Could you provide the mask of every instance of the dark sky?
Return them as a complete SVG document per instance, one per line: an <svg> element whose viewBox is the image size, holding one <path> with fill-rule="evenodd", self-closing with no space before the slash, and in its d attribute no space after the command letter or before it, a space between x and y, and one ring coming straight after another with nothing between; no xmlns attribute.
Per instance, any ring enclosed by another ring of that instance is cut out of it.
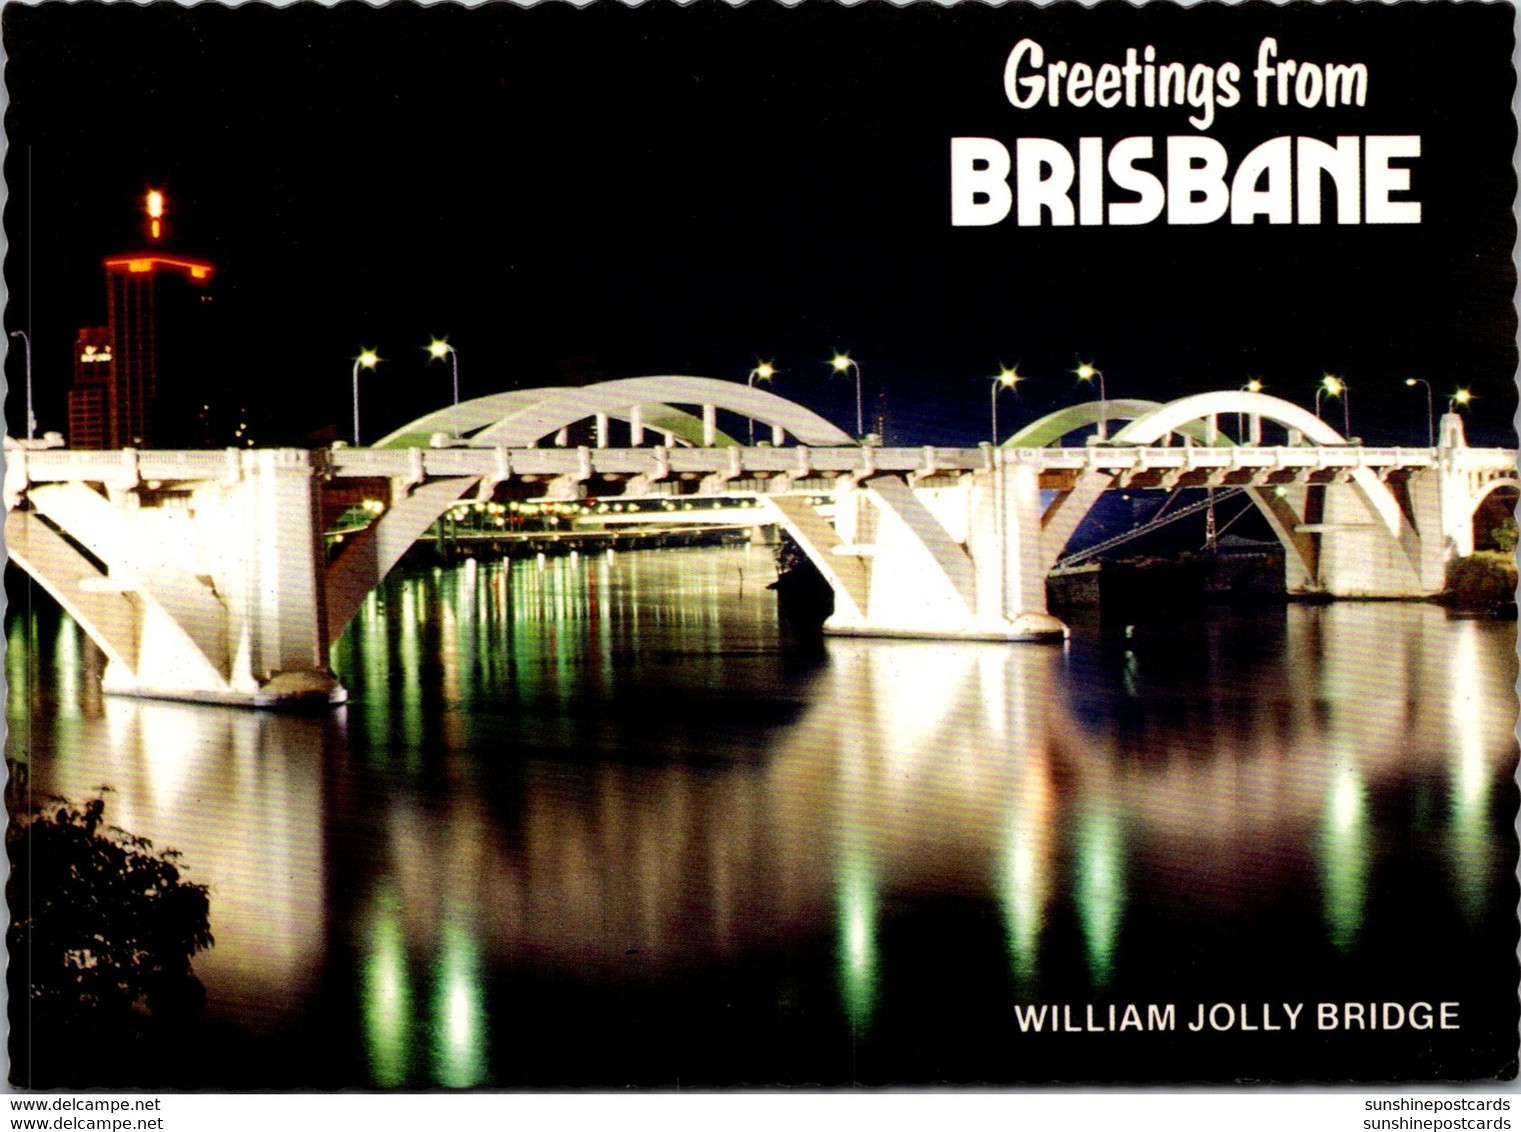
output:
<svg viewBox="0 0 1521 1132"><path fill-rule="evenodd" d="M1110 396L1161 399L1261 378L1270 391L1308 405L1323 371L1349 381L1353 430L1373 442L1413 444L1425 437L1425 399L1403 381L1420 376L1442 393L1473 387L1472 440L1512 443L1514 350L1511 8L1495 5L1152 7L779 7L757 0L743 7L386 7L6 5L0 18L7 57L7 329L31 326L41 426L59 429L74 329L104 319L101 257L137 242L137 210L148 186L169 191L177 240L217 263L221 342L207 356L205 381L264 402L275 440L348 419L350 359L365 345L387 358L364 401L377 434L447 400L448 372L422 352L431 335L450 335L466 396L560 381L562 374L694 373L742 381L760 358L781 368L776 390L851 426L853 386L826 366L834 349L849 349L863 365L869 396L886 395L895 443L971 443L985 436L990 375L1011 363L1032 379L1000 411L1012 423L1084 397L1070 371L1081 360L1103 367ZM1421 134L1409 195L1423 204L1421 225L1030 228L952 228L948 220L951 137L1110 139L1192 133L1186 109L1014 110L1002 93L1003 62L1019 37L1037 38L1052 59L1123 62L1125 47L1154 44L1163 60L1253 65L1262 36L1276 35L1283 58L1368 64L1366 107L1258 109L1249 72L1242 105L1219 112L1212 130L1234 162L1274 135Z"/></svg>

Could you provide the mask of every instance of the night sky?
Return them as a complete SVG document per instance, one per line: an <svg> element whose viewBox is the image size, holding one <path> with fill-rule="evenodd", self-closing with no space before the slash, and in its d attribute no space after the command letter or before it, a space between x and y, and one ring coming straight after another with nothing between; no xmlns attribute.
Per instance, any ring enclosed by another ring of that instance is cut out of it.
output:
<svg viewBox="0 0 1521 1132"><path fill-rule="evenodd" d="M466 396L589 378L684 372L743 381L760 359L780 368L775 390L851 427L854 386L826 364L837 348L860 359L870 403L885 397L891 443L971 444L986 437L990 375L1014 363L1029 379L999 410L1007 425L1088 396L1071 371L1085 360L1104 369L1109 396L1161 399L1261 379L1269 392L1309 405L1325 371L1349 382L1353 431L1373 443L1423 443L1426 400L1405 378L1428 379L1440 395L1472 387L1471 441L1514 444L1512 9L1502 5L1152 7L779 7L756 0L744 7L437 8L7 5L0 16L7 61L6 329L31 328L40 427L61 429L74 330L105 320L101 257L140 243L137 211L149 186L168 191L174 240L218 265L219 342L206 356L207 386L247 394L262 442L292 442L348 420L351 360L363 345L387 359L365 391L366 432L387 430L448 400L448 366L426 361L430 336L450 336ZM1235 161L1277 135L1421 134L1409 195L1424 207L1421 225L1046 227L951 227L948 147L953 136L1056 138L1154 136L1193 135L1188 109L1014 109L1003 94L1004 59L1022 36L1038 39L1050 58L1122 63L1125 47L1155 44L1163 61L1241 64L1243 99L1209 130ZM1366 107L1258 109L1250 74L1262 36L1276 35L1282 57L1368 64ZM22 385L19 350L6 361L12 390Z"/></svg>

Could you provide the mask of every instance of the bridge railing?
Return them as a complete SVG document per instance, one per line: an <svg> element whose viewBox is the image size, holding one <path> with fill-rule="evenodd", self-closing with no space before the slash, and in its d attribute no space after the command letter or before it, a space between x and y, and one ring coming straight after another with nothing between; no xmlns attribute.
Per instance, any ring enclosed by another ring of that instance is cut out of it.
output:
<svg viewBox="0 0 1521 1132"><path fill-rule="evenodd" d="M88 481L132 486L147 481L235 480L257 462L311 467L326 476L424 479L464 476L504 479L517 476L625 477L643 475L656 479L715 475L723 479L787 475L796 480L845 475L862 478L881 473L926 475L976 472L1000 465L1034 465L1045 471L1299 470L1369 468L1381 470L1443 466L1472 471L1514 471L1516 450L1468 448L1454 449L1348 446L1116 446L1097 444L1079 448L979 448L773 447L509 448L371 449L364 448L216 450L8 450L6 480L12 493L29 482Z"/></svg>

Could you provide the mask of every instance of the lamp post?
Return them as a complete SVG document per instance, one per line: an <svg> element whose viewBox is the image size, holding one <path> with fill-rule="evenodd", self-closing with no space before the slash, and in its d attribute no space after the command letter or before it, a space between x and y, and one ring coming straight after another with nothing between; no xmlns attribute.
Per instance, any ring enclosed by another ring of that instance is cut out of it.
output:
<svg viewBox="0 0 1521 1132"><path fill-rule="evenodd" d="M777 372L771 362L759 362L749 373L746 386L752 389L757 381L770 382ZM753 415L749 420L749 446L754 447L755 421Z"/></svg>
<svg viewBox="0 0 1521 1132"><path fill-rule="evenodd" d="M1100 417L1098 425L1098 436L1100 440L1107 440L1107 399L1103 372L1095 367L1088 363L1081 363L1074 372L1079 380L1085 382L1097 379L1100 397Z"/></svg>
<svg viewBox="0 0 1521 1132"><path fill-rule="evenodd" d="M1465 388L1460 388L1453 394L1449 400L1449 413L1457 412L1457 406L1467 406L1473 400L1473 396L1469 390Z"/></svg>
<svg viewBox="0 0 1521 1132"><path fill-rule="evenodd" d="M862 372L859 364L846 354L836 353L832 359L831 364L835 372L843 373L853 367L856 375L856 418L857 428L856 433L858 440L864 436L864 418L862 388Z"/></svg>
<svg viewBox="0 0 1521 1132"><path fill-rule="evenodd" d="M378 363L380 359L374 350L362 349L361 353L355 358L352 372L353 392L353 443L356 448L360 445L359 379L359 368L373 369Z"/></svg>
<svg viewBox="0 0 1521 1132"><path fill-rule="evenodd" d="M9 333L11 337L21 339L24 346L26 393L26 435L28 440L34 439L36 422L33 407L33 396L30 340L26 331L18 329Z"/></svg>
<svg viewBox="0 0 1521 1132"><path fill-rule="evenodd" d="M1433 393L1431 385L1425 379L1409 378L1404 382L1407 387L1413 387L1418 384L1425 387L1427 411L1428 435L1428 447L1435 447L1434 417L1433 404Z"/></svg>
<svg viewBox="0 0 1521 1132"><path fill-rule="evenodd" d="M451 363L453 382L453 405L452 426L453 436L457 441L460 437L459 418L459 388L457 354L457 349L448 343L447 339L438 339L434 338L426 348L432 360L440 360L448 355Z"/></svg>
<svg viewBox="0 0 1521 1132"><path fill-rule="evenodd" d="M992 444L996 447L998 443L997 395L1003 388L1014 389L1022 378L1014 368L1001 367L1000 373L992 379L990 399Z"/></svg>
<svg viewBox="0 0 1521 1132"><path fill-rule="evenodd" d="M1322 395L1342 398L1344 413L1344 422L1343 439L1350 439L1350 420L1348 388L1345 382L1333 375L1327 374L1323 376L1321 384L1317 389L1315 401L1315 411L1318 419L1321 415L1320 403Z"/></svg>

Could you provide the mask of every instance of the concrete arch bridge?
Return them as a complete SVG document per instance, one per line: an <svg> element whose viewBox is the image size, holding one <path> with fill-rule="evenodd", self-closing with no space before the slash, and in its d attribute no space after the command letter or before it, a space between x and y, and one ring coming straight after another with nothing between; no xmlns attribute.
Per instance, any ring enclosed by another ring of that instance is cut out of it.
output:
<svg viewBox="0 0 1521 1132"><path fill-rule="evenodd" d="M825 629L846 634L1010 640L1061 639L1066 629L1045 608L1045 578L1085 513L1105 490L1235 485L1246 488L1287 548L1289 590L1341 597L1424 597L1442 591L1448 557L1471 552L1473 512L1490 493L1518 485L1515 450L1468 448L1458 417L1446 416L1435 448L1375 448L1348 441L1299 406L1260 393L1210 392L1164 404L1118 401L1075 406L1033 422L1000 446L891 448L862 445L816 414L765 390L701 377L665 376L499 394L439 410L367 448L80 452L7 444L6 542L12 558L63 605L107 655L106 691L258 706L345 699L327 654L364 599L431 523L462 500L693 497L757 499L757 518L786 528L833 586L837 609ZM322 536L331 518L368 499L375 517L329 562ZM719 427L731 422L766 439L749 445ZM1096 424L1107 439L1062 443Z"/></svg>

